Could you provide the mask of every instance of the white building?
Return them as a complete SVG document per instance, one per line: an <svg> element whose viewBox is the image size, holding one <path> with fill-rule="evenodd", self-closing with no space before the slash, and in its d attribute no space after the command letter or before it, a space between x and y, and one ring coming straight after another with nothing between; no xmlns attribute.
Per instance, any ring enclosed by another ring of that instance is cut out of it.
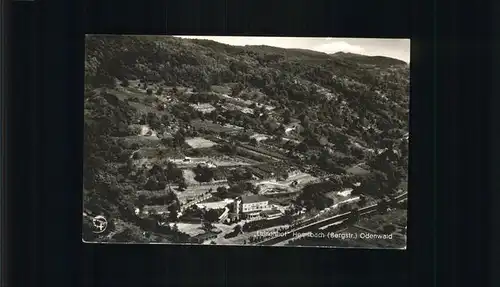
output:
<svg viewBox="0 0 500 287"><path fill-rule="evenodd" d="M190 106L194 108L196 110L205 114L214 111L216 108L210 104L208 103L203 103L199 104L191 104Z"/></svg>
<svg viewBox="0 0 500 287"><path fill-rule="evenodd" d="M256 219L261 217L260 213L265 210L269 210L272 208L269 204L269 199L265 197L257 195L252 195L248 196L242 196L240 200L241 200L241 211L246 219Z"/></svg>
<svg viewBox="0 0 500 287"><path fill-rule="evenodd" d="M337 193L339 195L343 197L347 197L350 196L353 190L352 188L347 188L349 189L344 189L344 190Z"/></svg>

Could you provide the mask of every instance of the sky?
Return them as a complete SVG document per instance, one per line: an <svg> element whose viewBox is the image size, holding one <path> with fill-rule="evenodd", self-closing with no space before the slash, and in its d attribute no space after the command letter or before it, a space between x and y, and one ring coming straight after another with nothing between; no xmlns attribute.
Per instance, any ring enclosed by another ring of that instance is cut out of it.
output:
<svg viewBox="0 0 500 287"><path fill-rule="evenodd" d="M344 52L360 54L372 56L384 56L399 59L409 63L410 61L410 39L389 39L367 38L317 38L295 37L252 37L230 36L177 36L182 38L207 39L226 44L238 46L253 45L264 45L285 48L305 49L328 53Z"/></svg>

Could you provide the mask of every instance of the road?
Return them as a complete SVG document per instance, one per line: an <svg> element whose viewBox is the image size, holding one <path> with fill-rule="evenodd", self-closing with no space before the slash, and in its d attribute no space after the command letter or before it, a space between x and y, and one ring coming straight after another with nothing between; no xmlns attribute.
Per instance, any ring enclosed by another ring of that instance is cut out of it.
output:
<svg viewBox="0 0 500 287"><path fill-rule="evenodd" d="M338 215L322 220L315 222L309 223L305 225L290 231L288 231L283 235L268 239L264 241L257 244L258 245L271 246L290 239L297 236L298 234L302 234L310 231L317 230L325 226L330 225L336 222L348 219L352 212L352 211ZM366 216L376 211L378 204L365 207L358 210L360 216ZM399 196L395 199L405 200L407 196L407 192Z"/></svg>
<svg viewBox="0 0 500 287"><path fill-rule="evenodd" d="M406 200L407 198L407 196L408 192L405 192L393 198L399 201Z"/></svg>

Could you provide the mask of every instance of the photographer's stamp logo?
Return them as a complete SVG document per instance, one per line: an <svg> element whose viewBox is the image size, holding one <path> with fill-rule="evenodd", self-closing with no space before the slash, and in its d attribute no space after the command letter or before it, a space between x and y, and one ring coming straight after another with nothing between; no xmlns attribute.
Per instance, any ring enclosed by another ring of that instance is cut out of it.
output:
<svg viewBox="0 0 500 287"><path fill-rule="evenodd" d="M94 227L94 231L93 232L98 234L103 232L106 230L108 223L105 217L100 215L93 218L92 221Z"/></svg>

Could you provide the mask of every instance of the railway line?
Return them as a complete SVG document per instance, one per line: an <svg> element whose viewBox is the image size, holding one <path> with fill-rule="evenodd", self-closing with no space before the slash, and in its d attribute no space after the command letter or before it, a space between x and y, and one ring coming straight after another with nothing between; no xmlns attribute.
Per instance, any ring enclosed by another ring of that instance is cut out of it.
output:
<svg viewBox="0 0 500 287"><path fill-rule="evenodd" d="M350 211L345 213L333 216L329 218L314 222L313 220L300 227L296 228L278 236L264 240L256 245L272 246L291 239L295 237L300 234L303 234L310 231L319 230L326 226L331 225L339 221L347 220L351 215L353 211ZM380 205L377 204L358 209L358 212L360 217L369 215L375 212ZM394 198L400 201L406 200L407 196L407 192L406 192Z"/></svg>

